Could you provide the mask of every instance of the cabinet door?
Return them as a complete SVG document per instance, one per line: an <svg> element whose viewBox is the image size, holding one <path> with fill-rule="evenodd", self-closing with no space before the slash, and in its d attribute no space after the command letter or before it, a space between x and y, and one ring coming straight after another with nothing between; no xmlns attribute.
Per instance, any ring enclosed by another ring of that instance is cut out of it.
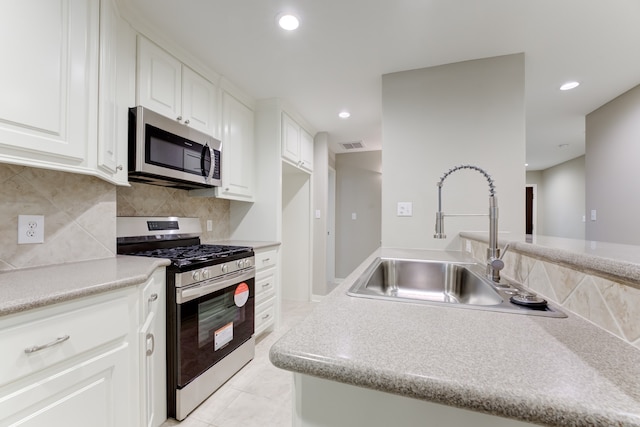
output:
<svg viewBox="0 0 640 427"><path fill-rule="evenodd" d="M301 127L300 132L300 167L308 171L312 171L313 169L314 154L313 137Z"/></svg>
<svg viewBox="0 0 640 427"><path fill-rule="evenodd" d="M140 368L141 386L141 420L140 425L146 427L156 427L162 424L166 419L166 334L166 304L164 284L164 269L161 276L155 275L144 287L141 294L141 311L144 317L144 321L139 331Z"/></svg>
<svg viewBox="0 0 640 427"><path fill-rule="evenodd" d="M182 65L178 60L165 51L142 36L138 36L138 104L147 107L156 112L172 119L181 120L181 99Z"/></svg>
<svg viewBox="0 0 640 427"><path fill-rule="evenodd" d="M0 17L0 39L2 43L3 65L0 70L0 161L53 168L57 165L83 166L86 159L88 144L95 144L97 123L98 23L98 2L93 0L22 0L2 2Z"/></svg>
<svg viewBox="0 0 640 427"><path fill-rule="evenodd" d="M182 70L183 83L182 88L182 109L183 123L200 131L209 135L219 138L218 124L216 120L217 91L215 86L210 82L189 68L183 65Z"/></svg>
<svg viewBox="0 0 640 427"><path fill-rule="evenodd" d="M286 159L298 165L300 158L300 128L298 124L286 114L284 112L282 115L282 156Z"/></svg>
<svg viewBox="0 0 640 427"><path fill-rule="evenodd" d="M254 154L254 112L231 95L225 92L222 99L223 109L222 166L221 170L222 180L222 186L219 190L218 197L249 201L253 200Z"/></svg>
<svg viewBox="0 0 640 427"><path fill-rule="evenodd" d="M112 0L101 0L100 27L99 109L97 163L99 171L103 174L106 179L117 184L128 184L128 178L126 169L128 136L128 107L133 106L135 102L135 34L130 26L121 19Z"/></svg>
<svg viewBox="0 0 640 427"><path fill-rule="evenodd" d="M42 375L35 375L0 388L0 425L16 425L34 427L48 426L81 427L91 426L110 427L118 427L130 424L127 408L129 404L128 381L128 343L122 343L118 346L88 357L71 365L65 365L52 372L44 371Z"/></svg>

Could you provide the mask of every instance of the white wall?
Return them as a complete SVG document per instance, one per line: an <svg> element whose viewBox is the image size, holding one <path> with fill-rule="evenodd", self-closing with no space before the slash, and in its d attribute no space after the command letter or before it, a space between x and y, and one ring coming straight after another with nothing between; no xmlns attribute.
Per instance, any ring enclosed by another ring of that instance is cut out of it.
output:
<svg viewBox="0 0 640 427"><path fill-rule="evenodd" d="M591 240L640 245L640 228L637 223L640 216L640 199L637 195L640 181L640 169L638 165L640 157L640 86L637 86L587 115L586 122L586 153L585 158L586 180L586 209L588 217L586 224L586 239ZM589 220L590 210L596 210L596 221Z"/></svg>
<svg viewBox="0 0 640 427"><path fill-rule="evenodd" d="M544 218L544 226L535 234L580 239L585 239L585 224L582 219L585 214L585 157L581 156L574 159L555 166L542 171L543 181L543 208L539 210Z"/></svg>
<svg viewBox="0 0 640 427"><path fill-rule="evenodd" d="M445 231L449 237L443 241L433 239L437 201L437 181L449 168L465 163L480 166L491 174L495 182L500 213L499 230L523 234L524 229L525 145L524 72L524 54L517 54L384 75L382 83L383 130L382 245L388 247L445 248L459 249L458 232L464 230L488 230L488 218L446 218ZM488 183L478 172L465 170L455 173L446 179L443 189L443 210L447 213L488 213ZM413 202L413 217L396 217L397 202Z"/></svg>
<svg viewBox="0 0 640 427"><path fill-rule="evenodd" d="M381 245L381 163L382 155L380 151L370 151L366 152L344 153L336 155L336 276L343 279L376 249ZM356 220L351 216L356 214Z"/></svg>
<svg viewBox="0 0 640 427"><path fill-rule="evenodd" d="M311 221L309 209L311 200L311 178L309 174L303 172L283 162L282 189L282 235L281 256L282 262L280 266L281 275L282 297L289 300L310 301L311 289L310 283L311 275L311 247L310 243L311 233Z"/></svg>
<svg viewBox="0 0 640 427"><path fill-rule="evenodd" d="M312 290L312 294L322 296L328 292L326 275L327 247L328 192L328 179L329 153L328 146L329 140L327 132L319 132L314 138L314 172L313 183L314 187L313 194L314 199L313 208L314 212L313 219L313 262L312 269L313 273ZM315 216L315 212L319 212L319 218Z"/></svg>

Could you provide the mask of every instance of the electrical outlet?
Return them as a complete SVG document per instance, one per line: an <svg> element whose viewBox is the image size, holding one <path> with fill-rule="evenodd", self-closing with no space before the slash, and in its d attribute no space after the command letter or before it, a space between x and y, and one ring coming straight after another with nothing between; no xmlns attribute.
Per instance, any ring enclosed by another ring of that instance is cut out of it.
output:
<svg viewBox="0 0 640 427"><path fill-rule="evenodd" d="M213 230L213 221L211 220L207 220L206 223L206 227L208 232L214 231Z"/></svg>
<svg viewBox="0 0 640 427"><path fill-rule="evenodd" d="M44 216L40 215L18 215L18 244L29 244L44 243Z"/></svg>
<svg viewBox="0 0 640 427"><path fill-rule="evenodd" d="M411 217L412 215L412 202L398 202L397 205L397 216Z"/></svg>

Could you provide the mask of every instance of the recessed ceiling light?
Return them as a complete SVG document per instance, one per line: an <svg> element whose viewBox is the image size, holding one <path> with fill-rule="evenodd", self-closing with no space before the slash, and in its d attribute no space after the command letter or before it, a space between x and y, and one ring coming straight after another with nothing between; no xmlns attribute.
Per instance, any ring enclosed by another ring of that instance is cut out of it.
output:
<svg viewBox="0 0 640 427"><path fill-rule="evenodd" d="M525 163L525 167L528 167L528 163Z"/></svg>
<svg viewBox="0 0 640 427"><path fill-rule="evenodd" d="M572 81L564 84L560 87L560 90L564 91L573 89L579 86L580 84L580 83L576 81Z"/></svg>
<svg viewBox="0 0 640 427"><path fill-rule="evenodd" d="M351 114L347 111L343 111L338 114L338 115L340 118L345 119L349 118Z"/></svg>
<svg viewBox="0 0 640 427"><path fill-rule="evenodd" d="M299 26L299 20L296 16L289 14L284 14L279 17L278 22L279 26L283 29L289 31L296 30Z"/></svg>

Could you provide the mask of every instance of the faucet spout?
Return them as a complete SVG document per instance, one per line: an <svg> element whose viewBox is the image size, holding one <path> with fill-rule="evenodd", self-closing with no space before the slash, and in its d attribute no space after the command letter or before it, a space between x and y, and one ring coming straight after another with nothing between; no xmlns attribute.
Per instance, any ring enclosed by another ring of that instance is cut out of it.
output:
<svg viewBox="0 0 640 427"><path fill-rule="evenodd" d="M471 165L460 165L450 169L442 176L437 184L438 188L438 210L436 213L436 221L434 238L439 239L443 239L447 237L444 231L444 216L459 216L452 214L445 214L442 210L442 189L444 180L451 174L456 171L463 169L471 169L479 172L487 179L489 186L489 245L486 258L487 264L487 276L495 282L500 282L500 272L504 267L504 263L500 255L500 250L498 246L498 208L494 182L490 175L483 169L477 166Z"/></svg>

